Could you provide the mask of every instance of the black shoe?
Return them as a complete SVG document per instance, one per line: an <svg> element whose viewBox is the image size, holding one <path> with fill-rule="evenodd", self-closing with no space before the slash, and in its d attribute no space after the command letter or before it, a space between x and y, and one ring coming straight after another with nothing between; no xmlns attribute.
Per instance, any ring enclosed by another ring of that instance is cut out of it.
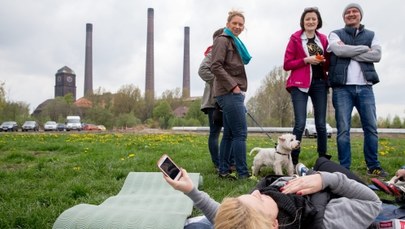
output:
<svg viewBox="0 0 405 229"><path fill-rule="evenodd" d="M219 173L219 178L224 179L233 180L237 180L237 178L234 174L228 173L223 174Z"/></svg>
<svg viewBox="0 0 405 229"><path fill-rule="evenodd" d="M389 175L385 170L380 167L379 167L372 169L368 169L367 171L367 175L372 176L382 177L384 178L389 176Z"/></svg>

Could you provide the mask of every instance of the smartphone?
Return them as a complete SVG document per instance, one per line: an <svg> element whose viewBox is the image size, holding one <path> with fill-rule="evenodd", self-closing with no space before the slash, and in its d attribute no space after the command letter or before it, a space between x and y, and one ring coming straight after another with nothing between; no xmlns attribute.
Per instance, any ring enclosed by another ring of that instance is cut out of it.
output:
<svg viewBox="0 0 405 229"><path fill-rule="evenodd" d="M180 169L173 161L168 155L165 154L158 160L157 165L162 172L167 176L174 180L179 180L182 174Z"/></svg>

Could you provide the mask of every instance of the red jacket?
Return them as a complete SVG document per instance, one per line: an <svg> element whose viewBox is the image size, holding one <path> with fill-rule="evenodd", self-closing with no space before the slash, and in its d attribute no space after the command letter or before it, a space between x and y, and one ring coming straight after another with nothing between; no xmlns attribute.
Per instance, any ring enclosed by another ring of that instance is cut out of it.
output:
<svg viewBox="0 0 405 229"><path fill-rule="evenodd" d="M311 76L310 78L311 70L311 65L304 62L304 58L308 56L307 55L302 44L301 36L304 31L300 30L291 35L291 36L285 52L283 69L286 71L291 71L290 75L286 83L286 87L287 91L291 87L309 88L311 84ZM327 80L327 74L329 66L329 55L326 51L328 44L327 36L316 31L316 35L321 43L324 54L326 61L323 65L324 71L324 76Z"/></svg>

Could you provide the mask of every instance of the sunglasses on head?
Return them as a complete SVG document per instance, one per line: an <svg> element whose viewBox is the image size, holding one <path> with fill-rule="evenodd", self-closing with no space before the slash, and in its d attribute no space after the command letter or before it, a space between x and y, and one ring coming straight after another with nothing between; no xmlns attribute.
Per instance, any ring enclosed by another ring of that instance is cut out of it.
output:
<svg viewBox="0 0 405 229"><path fill-rule="evenodd" d="M318 11L318 7L308 7L303 10L305 11Z"/></svg>

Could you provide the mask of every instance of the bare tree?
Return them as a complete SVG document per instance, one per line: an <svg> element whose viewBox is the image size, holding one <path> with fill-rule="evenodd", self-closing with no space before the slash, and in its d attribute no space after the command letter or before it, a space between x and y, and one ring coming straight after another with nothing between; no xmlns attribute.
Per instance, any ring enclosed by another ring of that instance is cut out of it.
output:
<svg viewBox="0 0 405 229"><path fill-rule="evenodd" d="M86 96L86 98L90 100L92 103L92 107L94 108L99 107L110 110L112 106L113 98L114 95L110 92L109 92L104 89L100 87L99 87L91 94Z"/></svg>
<svg viewBox="0 0 405 229"><path fill-rule="evenodd" d="M123 85L114 96L114 101L112 106L113 112L116 115L123 113L136 113L136 110L138 110L140 104L143 99L141 96L141 92L139 88L133 85Z"/></svg>
<svg viewBox="0 0 405 229"><path fill-rule="evenodd" d="M184 99L182 96L180 88L177 88L173 90L165 90L162 94L160 100L164 100L168 102L173 110L180 106L184 105Z"/></svg>
<svg viewBox="0 0 405 229"><path fill-rule="evenodd" d="M293 118L292 105L289 93L285 88L286 79L288 78L288 72L284 71L281 67L275 67L265 78L262 83L261 87L257 90L254 96L249 100L247 104L248 110L255 118L259 122L264 126L281 126L279 127L291 126Z"/></svg>
<svg viewBox="0 0 405 229"><path fill-rule="evenodd" d="M41 116L45 116L50 118L50 120L60 121L60 119L64 120L68 114L72 113L72 106L74 105L69 105L65 97L57 97L54 99L49 101L49 102L44 108L42 112Z"/></svg>
<svg viewBox="0 0 405 229"><path fill-rule="evenodd" d="M6 97L4 85L5 84L4 82L0 82L0 118L2 118L3 109L5 108L6 104Z"/></svg>
<svg viewBox="0 0 405 229"><path fill-rule="evenodd" d="M30 118L29 111L29 104L20 101L18 102L6 102L6 103L3 109L0 116L5 120L11 120L16 121L21 124L25 121Z"/></svg>

